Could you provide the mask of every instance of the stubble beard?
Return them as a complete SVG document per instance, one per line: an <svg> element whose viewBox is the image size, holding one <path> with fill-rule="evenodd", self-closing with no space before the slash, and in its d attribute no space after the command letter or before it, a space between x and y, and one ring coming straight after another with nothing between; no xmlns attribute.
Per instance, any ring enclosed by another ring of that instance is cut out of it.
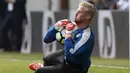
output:
<svg viewBox="0 0 130 73"><path fill-rule="evenodd" d="M80 20L76 20L75 18L75 22L76 24L80 24L84 21Z"/></svg>

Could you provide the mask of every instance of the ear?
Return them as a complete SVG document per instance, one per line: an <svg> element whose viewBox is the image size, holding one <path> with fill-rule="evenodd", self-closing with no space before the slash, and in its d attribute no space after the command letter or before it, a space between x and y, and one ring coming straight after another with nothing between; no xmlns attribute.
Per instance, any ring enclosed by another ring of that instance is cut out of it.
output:
<svg viewBox="0 0 130 73"><path fill-rule="evenodd" d="M90 15L86 15L86 19L88 20L92 18L91 17Z"/></svg>

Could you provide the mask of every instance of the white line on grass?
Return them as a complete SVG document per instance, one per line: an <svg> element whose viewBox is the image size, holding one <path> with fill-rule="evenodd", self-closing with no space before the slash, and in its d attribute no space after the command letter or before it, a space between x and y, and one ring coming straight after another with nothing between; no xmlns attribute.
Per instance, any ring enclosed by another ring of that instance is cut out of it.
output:
<svg viewBox="0 0 130 73"><path fill-rule="evenodd" d="M115 66L103 65L90 65L93 67L99 67L110 68L123 69L130 69L129 67L125 67Z"/></svg>
<svg viewBox="0 0 130 73"><path fill-rule="evenodd" d="M130 69L129 67L125 67L115 66L103 65L92 65L94 64L90 65L93 67L97 67L108 68L123 69ZM15 59L0 59L0 60L4 60L15 61L23 61L32 62L32 61L36 62L40 62L40 60L27 60Z"/></svg>
<svg viewBox="0 0 130 73"><path fill-rule="evenodd" d="M0 59L1 60L5 60L14 61L19 62L17 61L22 61L33 62L31 61L39 62L41 60L28 60L16 59Z"/></svg>

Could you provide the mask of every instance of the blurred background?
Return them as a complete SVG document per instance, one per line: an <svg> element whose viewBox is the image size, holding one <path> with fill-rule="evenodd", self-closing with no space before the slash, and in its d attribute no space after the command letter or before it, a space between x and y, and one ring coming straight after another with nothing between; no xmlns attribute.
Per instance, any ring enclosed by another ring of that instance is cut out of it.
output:
<svg viewBox="0 0 130 73"><path fill-rule="evenodd" d="M97 9L96 15L93 20L90 26L91 26L93 31L94 31L95 37L95 45L93 50L92 59L92 66L101 67L114 67L125 69L129 68L130 63L129 60L130 56L129 43L129 7L130 3L129 0L0 0L0 61L2 61L3 65L1 63L0 71L3 73L7 73L9 72L4 72L4 67L8 67L4 64L4 62L8 61L11 62L12 60L12 65L20 66L15 62L19 62L23 65L24 65L23 69L25 69L25 66L31 62L37 60L41 62L43 56L51 52L53 52L60 49L63 49L63 46L56 42L50 43L51 44L46 44L42 41L43 37L43 36L49 28L51 26L56 22L59 20L66 18L71 20L72 21L74 20L74 16L77 9L78 5L81 1L87 1L93 4ZM96 73L102 73L97 71L98 67L97 69L93 68L90 71L90 73L95 73L94 70L98 72ZM15 69L11 69L10 72L11 73L11 71L14 73ZM103 73L107 72L107 70L103 72ZM128 73L126 72L120 72L123 73ZM19 68L18 71L20 71Z"/></svg>

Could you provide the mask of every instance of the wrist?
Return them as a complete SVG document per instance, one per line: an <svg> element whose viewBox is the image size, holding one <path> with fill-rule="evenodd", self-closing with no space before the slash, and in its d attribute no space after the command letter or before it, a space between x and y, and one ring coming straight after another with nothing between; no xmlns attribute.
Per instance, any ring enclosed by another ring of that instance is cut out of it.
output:
<svg viewBox="0 0 130 73"><path fill-rule="evenodd" d="M72 31L66 30L66 34L72 34Z"/></svg>
<svg viewBox="0 0 130 73"><path fill-rule="evenodd" d="M72 38L72 31L70 31L66 30L66 32L65 39L70 38Z"/></svg>
<svg viewBox="0 0 130 73"><path fill-rule="evenodd" d="M54 29L58 31L60 28L56 26L54 26Z"/></svg>
<svg viewBox="0 0 130 73"><path fill-rule="evenodd" d="M64 27L62 27L54 26L55 30L60 31L64 29Z"/></svg>
<svg viewBox="0 0 130 73"><path fill-rule="evenodd" d="M58 21L54 26L57 31L61 31L62 28L61 25L62 24L61 21Z"/></svg>

